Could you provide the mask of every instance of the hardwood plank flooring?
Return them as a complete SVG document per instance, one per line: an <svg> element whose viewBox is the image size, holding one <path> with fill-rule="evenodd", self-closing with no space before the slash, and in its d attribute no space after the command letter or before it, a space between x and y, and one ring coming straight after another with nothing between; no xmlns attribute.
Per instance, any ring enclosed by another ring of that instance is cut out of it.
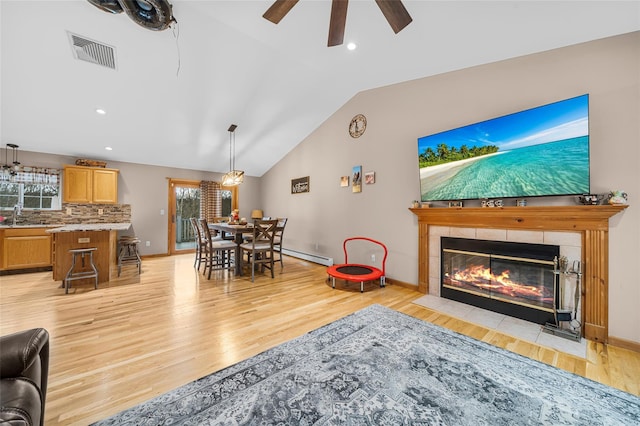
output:
<svg viewBox="0 0 640 426"><path fill-rule="evenodd" d="M589 341L587 359L582 359L509 336L411 303L423 294L395 285L380 289L375 283L369 284L362 295L355 284L337 284L340 289L333 290L326 280L326 267L287 257L283 271L276 265L276 278L258 274L253 284L247 276L237 277L225 271L215 273L210 282L193 268L193 254L144 259L140 276L134 267L124 268L121 277L103 284L95 291L91 285L76 284L67 296L49 271L0 277L0 335L34 327L45 327L51 334L50 371L46 412L46 425L84 425L106 417L210 373L228 366L372 304L376 303L442 326L640 396L640 353Z"/></svg>

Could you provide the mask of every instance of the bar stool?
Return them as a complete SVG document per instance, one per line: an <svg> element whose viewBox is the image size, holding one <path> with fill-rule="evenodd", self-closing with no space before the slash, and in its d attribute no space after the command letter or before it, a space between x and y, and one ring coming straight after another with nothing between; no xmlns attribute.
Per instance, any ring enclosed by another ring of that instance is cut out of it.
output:
<svg viewBox="0 0 640 426"><path fill-rule="evenodd" d="M117 266L118 264L118 276L120 276L122 265L129 264L136 264L138 268L138 273L141 274L141 259L139 255L138 249L138 245L140 242L139 238L132 236L121 236L118 241L119 247L119 252Z"/></svg>
<svg viewBox="0 0 640 426"><path fill-rule="evenodd" d="M93 278L95 279L95 289L98 289L98 271L93 262L93 252L98 249L95 247L88 248L70 249L69 251L72 255L72 263L70 268L66 275L64 280L65 294L67 294L70 286L70 281L82 279ZM88 256L90 271L82 271L74 272L76 261L78 254L81 258L81 266L85 268L85 257Z"/></svg>

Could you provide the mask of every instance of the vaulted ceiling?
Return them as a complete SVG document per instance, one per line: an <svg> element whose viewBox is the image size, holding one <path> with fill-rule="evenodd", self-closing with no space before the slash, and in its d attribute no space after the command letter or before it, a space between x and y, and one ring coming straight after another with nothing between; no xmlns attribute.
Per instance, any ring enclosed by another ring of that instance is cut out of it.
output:
<svg viewBox="0 0 640 426"><path fill-rule="evenodd" d="M136 24L124 14L107 14L84 0L60 1L1 0L1 144L16 143L20 150L220 172L229 170L229 124L236 123L236 166L252 176L261 176L358 92L369 89L623 33L640 30L640 3L636 1L403 1L414 22L395 35L374 0L351 0L348 5L344 46L327 47L331 2L327 0L302 0L276 25L261 17L274 0L193 1L173 0L173 12L178 24L164 31L152 31ZM115 48L115 69L75 59L69 39L69 32ZM359 48L347 51L346 43L354 41ZM96 114L97 107L106 110L105 116Z"/></svg>

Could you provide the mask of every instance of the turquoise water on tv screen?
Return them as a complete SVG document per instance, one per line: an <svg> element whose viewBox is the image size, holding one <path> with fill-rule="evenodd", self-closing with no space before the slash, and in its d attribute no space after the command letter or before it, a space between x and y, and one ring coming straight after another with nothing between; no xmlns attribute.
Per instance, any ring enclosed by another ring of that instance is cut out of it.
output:
<svg viewBox="0 0 640 426"><path fill-rule="evenodd" d="M520 197L579 194L589 193L589 136L582 136L565 140L524 147L496 154L484 156L456 167L454 175L443 178L436 175L422 180L422 201ZM452 175L451 168L446 174Z"/></svg>

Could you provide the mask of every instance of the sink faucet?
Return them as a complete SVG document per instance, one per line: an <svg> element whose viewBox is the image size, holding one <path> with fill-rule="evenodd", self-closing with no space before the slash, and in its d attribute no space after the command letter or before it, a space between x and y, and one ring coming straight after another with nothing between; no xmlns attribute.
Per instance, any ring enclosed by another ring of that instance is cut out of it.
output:
<svg viewBox="0 0 640 426"><path fill-rule="evenodd" d="M22 204L20 203L18 203L14 205L13 210L13 226L16 226L17 216L22 214Z"/></svg>

